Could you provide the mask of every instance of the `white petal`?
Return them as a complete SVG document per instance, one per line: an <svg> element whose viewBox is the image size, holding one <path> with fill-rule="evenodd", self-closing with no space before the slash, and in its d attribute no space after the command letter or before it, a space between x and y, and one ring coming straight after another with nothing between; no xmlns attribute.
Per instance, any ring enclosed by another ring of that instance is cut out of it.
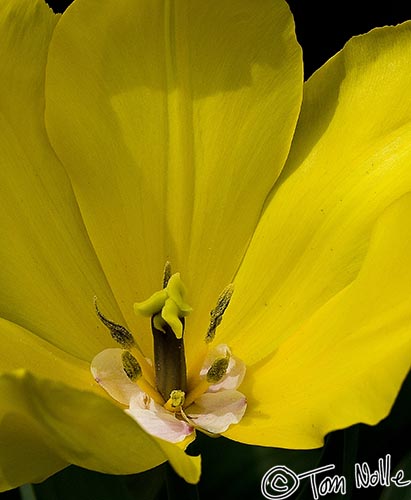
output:
<svg viewBox="0 0 411 500"><path fill-rule="evenodd" d="M206 393L199 397L186 411L187 416L192 420L195 425L209 432L219 434L227 430L230 425L239 422L243 416L245 412L247 404L245 396L240 392L232 390L229 390L216 393Z"/></svg>
<svg viewBox="0 0 411 500"><path fill-rule="evenodd" d="M175 443L183 441L186 437L193 433L194 429L184 421L178 419L175 414L166 410L160 405L156 403L143 393L132 398L130 402L130 409L125 411L137 421L140 426L148 433L155 436L170 442Z"/></svg>
<svg viewBox="0 0 411 500"><path fill-rule="evenodd" d="M91 371L96 382L103 387L110 396L119 402L128 406L131 398L142 392L138 386L129 379L123 369L122 358L122 354L123 350L119 348L111 348L103 351L95 356L91 363Z"/></svg>
<svg viewBox="0 0 411 500"><path fill-rule="evenodd" d="M202 368L200 372L201 377L205 377L208 371L215 359L226 356L227 354L230 355L230 360L226 374L217 384L214 384L209 387L208 392L215 392L223 389L228 390L234 390L238 388L242 382L246 371L246 366L240 359L232 355L229 347L224 344L220 344L209 351L206 357Z"/></svg>

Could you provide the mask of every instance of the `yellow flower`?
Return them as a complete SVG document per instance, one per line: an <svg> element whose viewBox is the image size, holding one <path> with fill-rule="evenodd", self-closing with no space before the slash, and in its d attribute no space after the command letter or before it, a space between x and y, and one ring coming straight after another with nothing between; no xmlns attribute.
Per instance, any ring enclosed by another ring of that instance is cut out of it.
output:
<svg viewBox="0 0 411 500"><path fill-rule="evenodd" d="M294 448L320 447L325 433L359 422L374 424L387 415L410 365L411 341L411 194L411 60L411 24L375 30L353 40L305 84L303 104L302 62L290 13L283 0L76 0L63 16L55 16L41 0L3 0L0 4L1 237L0 324L0 490L44 478L71 463L107 473L136 473L168 461L189 483L199 480L199 458L187 456L180 446L147 434L92 378L89 364L100 352L118 347L94 312L94 295L105 317L130 330L144 356L153 361L149 319L134 313L132 304L144 301L159 289L165 261L170 261L185 283L191 313L173 300L165 317L185 317L184 342L188 378L197 376L211 346L204 341L212 311L223 288L233 283L234 293L211 345L224 344L247 368L240 390L247 398L247 410L239 423L229 426L225 436L245 443ZM178 392L173 404L183 408L183 396Z"/></svg>

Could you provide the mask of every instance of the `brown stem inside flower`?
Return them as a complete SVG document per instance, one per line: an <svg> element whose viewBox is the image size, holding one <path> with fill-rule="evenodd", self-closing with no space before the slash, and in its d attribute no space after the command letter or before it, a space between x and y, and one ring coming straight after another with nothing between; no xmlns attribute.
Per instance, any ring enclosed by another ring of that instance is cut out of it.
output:
<svg viewBox="0 0 411 500"><path fill-rule="evenodd" d="M156 383L157 389L166 402L170 398L170 393L174 390L179 390L185 392L187 389L187 380L185 354L183 337L179 340L169 325L164 323L164 331L158 330L154 325L153 316L151 324L154 342L154 358ZM181 321L184 329L184 320L182 317Z"/></svg>

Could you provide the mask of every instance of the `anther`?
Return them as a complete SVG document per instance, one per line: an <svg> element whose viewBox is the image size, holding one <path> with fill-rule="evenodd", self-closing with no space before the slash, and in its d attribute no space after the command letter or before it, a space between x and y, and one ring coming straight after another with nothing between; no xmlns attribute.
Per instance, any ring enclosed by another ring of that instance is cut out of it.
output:
<svg viewBox="0 0 411 500"><path fill-rule="evenodd" d="M216 384L221 381L226 374L229 366L230 358L230 352L226 350L226 355L222 357L215 358L208 370L205 377L188 393L185 402L185 406L188 407L209 389L210 385Z"/></svg>
<svg viewBox="0 0 411 500"><path fill-rule="evenodd" d="M224 314L229 304L234 290L234 284L229 284L223 291L220 295L217 301L216 307L210 312L210 321L208 329L206 334L205 341L206 343L210 343L214 340L217 328L220 324L222 320Z"/></svg>
<svg viewBox="0 0 411 500"><path fill-rule="evenodd" d="M123 351L122 355L122 359L123 369L126 374L130 380L134 382L138 380L142 375L142 371L140 366L138 362L134 356L128 351Z"/></svg>
<svg viewBox="0 0 411 500"><path fill-rule="evenodd" d="M166 261L164 268L163 275L163 289L167 287L169 280L172 274L171 269L171 265L169 261Z"/></svg>
<svg viewBox="0 0 411 500"><path fill-rule="evenodd" d="M174 412L179 411L184 404L185 400L185 392L181 390L172 390L169 398L164 406L167 410Z"/></svg>
<svg viewBox="0 0 411 500"><path fill-rule="evenodd" d="M131 333L124 327L108 319L103 315L99 309L97 302L97 297L94 297L94 303L97 315L100 321L108 328L113 339L124 349L129 349L136 345L135 341Z"/></svg>
<svg viewBox="0 0 411 500"><path fill-rule="evenodd" d="M228 354L226 357L221 358L217 358L212 364L207 372L206 379L209 384L215 384L219 382L223 378L227 371L229 365L230 357Z"/></svg>

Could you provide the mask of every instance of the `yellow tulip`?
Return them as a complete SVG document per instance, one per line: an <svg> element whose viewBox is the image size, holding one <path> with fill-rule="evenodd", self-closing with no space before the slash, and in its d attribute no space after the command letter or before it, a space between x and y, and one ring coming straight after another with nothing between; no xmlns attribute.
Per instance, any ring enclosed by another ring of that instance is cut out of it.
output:
<svg viewBox="0 0 411 500"><path fill-rule="evenodd" d="M174 299L173 290L161 291L155 329L171 328L184 345L187 383L199 388L200 369L216 344L227 346L219 359L235 357L247 365L240 391L247 399L246 413L223 434L243 443L302 449L320 447L326 433L360 422L375 424L387 415L410 366L411 342L411 114L411 24L377 29L353 40L303 85L301 53L288 7L283 0L76 0L62 16L55 15L42 0L2 0L0 7L0 201L0 318L0 490L43 479L70 464L112 474L138 473L169 460L177 473L193 484L199 480L200 460L185 453L183 447L145 432L127 412L133 411L112 398L94 379L89 367L98 354L118 347L96 313L92 298L96 296L103 316L131 331L143 359L154 361L150 320L132 309L153 312L145 301L159 290L165 262L170 261L186 287L186 300ZM220 323L207 338L211 310L227 285L234 293ZM178 386L163 412L184 411L185 396ZM140 373L128 356L129 373L137 379Z"/></svg>

